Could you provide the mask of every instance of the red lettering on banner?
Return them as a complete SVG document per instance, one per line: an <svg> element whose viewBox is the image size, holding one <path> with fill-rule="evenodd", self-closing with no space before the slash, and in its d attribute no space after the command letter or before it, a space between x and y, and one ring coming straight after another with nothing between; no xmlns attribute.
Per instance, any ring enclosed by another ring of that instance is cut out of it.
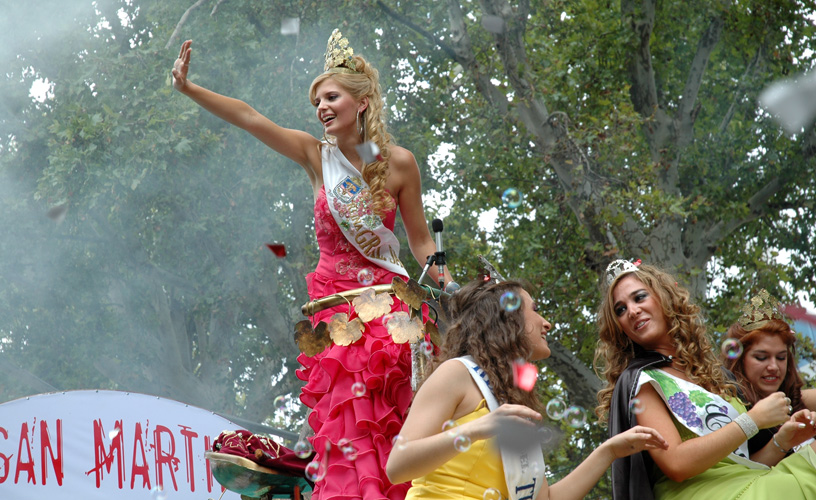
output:
<svg viewBox="0 0 816 500"><path fill-rule="evenodd" d="M8 477L10 471L9 467L10 463L10 457L0 452L0 460L2 460L2 475L0 478L0 484L4 483ZM0 427L0 433L2 433L4 439L8 440L8 434L5 428Z"/></svg>
<svg viewBox="0 0 816 500"><path fill-rule="evenodd" d="M47 480L47 469L46 450L48 451L55 474L58 485L62 486L64 473L63 472L62 419L57 419L56 423L57 447L56 457L52 448L50 436L46 422L43 420L40 421L40 435L41 457L42 484L46 486ZM121 486L121 475L120 477L120 488Z"/></svg>
<svg viewBox="0 0 816 500"><path fill-rule="evenodd" d="M20 439L18 447L18 457L16 467L15 480L15 484L19 482L19 477L22 470L28 472L28 479L25 481L37 485L34 468L34 464L31 452L30 443L28 435L28 426L27 422L23 422L21 428ZM25 441L25 450L28 457L28 462L22 462L22 456L23 444Z"/></svg>
<svg viewBox="0 0 816 500"><path fill-rule="evenodd" d="M194 464L193 449L192 439L198 437L198 434L191 430L191 428L187 426L179 425L181 429L180 432L185 439L185 454L187 469L187 480L190 485L191 492L195 492Z"/></svg>
<svg viewBox="0 0 816 500"><path fill-rule="evenodd" d="M155 465L156 473L156 484L162 486L165 491L169 489L164 482L163 473L163 466L167 465L173 485L173 490L178 491L177 483L174 472L178 470L179 464L179 459L175 457L175 440L172 432L166 426L157 425L154 431ZM165 453L162 446L162 434L167 434L169 437L169 451Z"/></svg>
<svg viewBox="0 0 816 500"><path fill-rule="evenodd" d="M141 475L143 479L142 487L149 490L152 489L149 474L149 468L147 463L147 459L142 438L142 431L141 422L135 423L134 445L131 474L130 488L134 489L135 478L137 475ZM142 465L136 465L137 451L141 452Z"/></svg>
<svg viewBox="0 0 816 500"><path fill-rule="evenodd" d="M108 488L126 489L130 474L130 490L149 490L158 485L166 491L174 490L183 494L187 488L178 484L176 476L183 464L186 468L186 479L190 493L198 493L203 485L196 484L197 480L205 482L208 493L226 490L215 481L210 462L201 456L201 445L205 451L211 450L213 438L193 425L183 425L171 420L166 426L136 421L127 424L134 427L134 439L126 437L123 428L127 418L105 417L94 419L92 427L87 419L80 429L73 429L72 421L61 417L16 421L12 426L20 425L20 436L6 426L0 426L0 492L7 488L28 488L33 485L59 489L64 492L73 491L79 486L111 491ZM94 465L90 470L72 472L66 464L81 463L81 470L88 465ZM128 462L126 440L133 445L132 460ZM177 448L177 437L184 440L184 449ZM16 457L14 453L14 440L19 442ZM89 431L93 431L93 445L89 439ZM14 478L14 485L4 486ZM5 493L0 493L0 500L5 500ZM39 481L36 475L37 469L41 474ZM205 465L204 469L196 469L198 465ZM78 435L82 436L82 442L77 441ZM152 479L150 472L155 467ZM200 477L203 472L207 479ZM204 464L196 464L203 459Z"/></svg>
<svg viewBox="0 0 816 500"><path fill-rule="evenodd" d="M208 493L212 492L212 488L214 479L211 468L211 465L209 459L205 459L206 467L206 472L205 472L207 480L207 489ZM211 445L210 436L206 435L205 434L204 439L205 451L210 451L212 446Z"/></svg>
<svg viewBox="0 0 816 500"><path fill-rule="evenodd" d="M93 425L94 441L94 450L95 467L86 472L86 476L95 473L96 487L99 488L104 475L103 466L110 475L113 466L114 458L116 458L117 465L116 469L117 473L119 488L123 488L123 483L125 471L125 465L123 455L122 419L115 422L114 428L116 432L114 437L111 441L110 452L106 454L104 429L100 418L94 421Z"/></svg>

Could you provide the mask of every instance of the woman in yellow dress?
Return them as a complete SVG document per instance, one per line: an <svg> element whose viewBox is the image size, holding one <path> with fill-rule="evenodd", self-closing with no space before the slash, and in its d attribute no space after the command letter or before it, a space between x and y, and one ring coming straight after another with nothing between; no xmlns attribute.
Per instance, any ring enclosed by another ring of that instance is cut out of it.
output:
<svg viewBox="0 0 816 500"><path fill-rule="evenodd" d="M513 363L519 360L533 361L548 358L550 353L546 336L552 325L540 315L529 293L516 281L475 280L454 294L450 304L451 323L438 358L417 394L387 463L386 471L392 483L414 480L406 498L462 499L509 498L516 499L583 498L615 459L646 449L664 449L666 442L654 429L636 427L607 441L593 451L585 461L563 480L549 487L544 476L543 455L540 444L531 439L530 449L508 449L496 443L495 436L509 429L515 434L524 433L531 438L535 436L535 421L541 420L541 402L536 393L518 388L513 380Z"/></svg>

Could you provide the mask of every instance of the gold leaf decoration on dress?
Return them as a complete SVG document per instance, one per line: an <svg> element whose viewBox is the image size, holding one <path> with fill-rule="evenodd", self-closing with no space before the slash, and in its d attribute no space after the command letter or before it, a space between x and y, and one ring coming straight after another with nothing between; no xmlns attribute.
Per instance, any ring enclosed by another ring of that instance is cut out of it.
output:
<svg viewBox="0 0 816 500"><path fill-rule="evenodd" d="M390 294L386 293L376 294L373 288L368 288L351 301L360 319L364 323L380 317L391 312L391 307L393 303L393 299Z"/></svg>
<svg viewBox="0 0 816 500"><path fill-rule="evenodd" d="M329 335L326 322L320 321L317 326L314 330L309 319L298 322L295 326L294 339L300 351L311 357L322 352L331 344L331 339Z"/></svg>
<svg viewBox="0 0 816 500"><path fill-rule="evenodd" d="M429 320L425 322L424 327L425 332L428 334L433 345L438 346L442 346L442 341L440 333L438 328L436 324L432 321Z"/></svg>
<svg viewBox="0 0 816 500"><path fill-rule="evenodd" d="M364 325L360 319L356 318L349 322L347 313L336 313L331 317L328 328L329 334L334 343L341 346L348 346L355 342L361 338Z"/></svg>
<svg viewBox="0 0 816 500"><path fill-rule="evenodd" d="M420 309L426 298L426 292L419 283L412 279L406 282L395 276L392 281L392 285L395 295L403 302L407 304L414 309Z"/></svg>
<svg viewBox="0 0 816 500"><path fill-rule="evenodd" d="M402 344L408 342L415 343L424 337L423 326L420 317L410 317L408 313L402 311L398 311L393 314L391 319L387 322L386 327L389 333L392 337L395 343Z"/></svg>

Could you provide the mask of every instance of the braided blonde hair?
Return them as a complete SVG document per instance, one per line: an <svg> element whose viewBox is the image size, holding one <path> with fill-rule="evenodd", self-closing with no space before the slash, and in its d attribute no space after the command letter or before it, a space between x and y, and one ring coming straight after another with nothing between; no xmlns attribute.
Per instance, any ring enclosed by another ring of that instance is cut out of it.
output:
<svg viewBox="0 0 816 500"><path fill-rule="evenodd" d="M366 97L369 103L367 109L361 113L360 118L364 123L365 133L367 140L375 143L379 148L383 160L365 164L362 170L363 179L369 185L372 197L374 213L382 217L395 207L395 202L385 188L386 180L389 173L388 168L391 155L390 146L393 142L392 136L387 132L384 117L384 106L378 71L361 56L354 56L356 72L351 73L341 72L327 72L320 75L312 82L309 92L310 102L315 103L317 88L326 80L331 79L347 90L356 101Z"/></svg>

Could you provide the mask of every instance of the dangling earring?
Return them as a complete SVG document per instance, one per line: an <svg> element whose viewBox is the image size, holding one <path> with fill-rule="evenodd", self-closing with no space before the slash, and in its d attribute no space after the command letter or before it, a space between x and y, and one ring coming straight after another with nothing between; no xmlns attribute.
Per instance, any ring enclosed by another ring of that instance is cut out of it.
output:
<svg viewBox="0 0 816 500"><path fill-rule="evenodd" d="M362 142L365 143L366 141L366 130L365 121L366 123L365 115L365 111L362 111L362 118L363 116L362 124L360 119L361 115L361 111L358 109L356 120L356 124L358 135L362 136Z"/></svg>

